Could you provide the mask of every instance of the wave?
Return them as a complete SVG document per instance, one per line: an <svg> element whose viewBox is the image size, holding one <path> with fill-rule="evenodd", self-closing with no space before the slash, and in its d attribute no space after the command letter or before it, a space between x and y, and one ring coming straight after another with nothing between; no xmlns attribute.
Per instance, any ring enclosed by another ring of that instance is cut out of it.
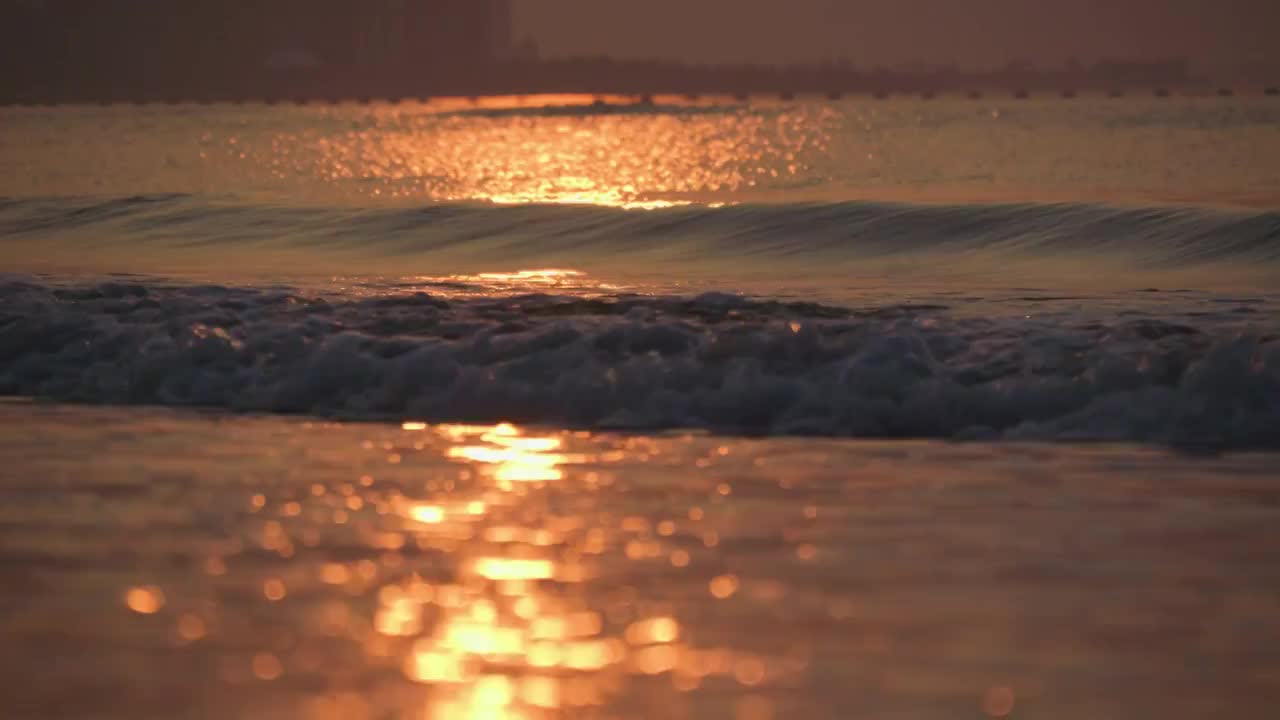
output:
<svg viewBox="0 0 1280 720"><path fill-rule="evenodd" d="M1119 315L1106 322L963 316L940 306L892 305L869 310L745 298L726 294L588 297L545 294L452 298L417 291L367 297L310 295L286 288L197 286L138 280L68 284L11 277L0 281L0 393L94 403L143 403L368 419L537 423L596 429L703 428L721 432L892 438L1098 440L1280 449L1280 334Z"/></svg>
<svg viewBox="0 0 1280 720"><path fill-rule="evenodd" d="M264 252L306 254L311 262L339 256L345 263L439 259L475 265L564 262L592 267L608 262L671 263L722 268L734 264L790 265L808 270L840 272L872 261L917 261L917 267L936 267L942 262L981 262L1089 259L1098 261L1092 269L1177 270L1224 263L1271 274L1280 266L1280 211L1165 206L1115 207L1092 204L977 204L921 205L876 202L676 207L642 211L595 206L452 204L359 207L285 206L188 195L155 195L113 199L67 198L0 199L0 250L74 251L78 259L119 252L172 259L217 254L238 259Z"/></svg>

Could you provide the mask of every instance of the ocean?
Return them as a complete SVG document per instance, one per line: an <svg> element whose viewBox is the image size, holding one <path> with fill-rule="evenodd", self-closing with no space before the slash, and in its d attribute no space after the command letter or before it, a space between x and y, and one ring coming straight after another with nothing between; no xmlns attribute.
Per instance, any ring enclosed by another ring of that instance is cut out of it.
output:
<svg viewBox="0 0 1280 720"><path fill-rule="evenodd" d="M18 718L647 718L1268 717L1280 700L1280 461L1280 101L1273 97L729 101L541 96L390 104L98 106L0 109L0 558L10 580L0 592L0 704Z"/></svg>

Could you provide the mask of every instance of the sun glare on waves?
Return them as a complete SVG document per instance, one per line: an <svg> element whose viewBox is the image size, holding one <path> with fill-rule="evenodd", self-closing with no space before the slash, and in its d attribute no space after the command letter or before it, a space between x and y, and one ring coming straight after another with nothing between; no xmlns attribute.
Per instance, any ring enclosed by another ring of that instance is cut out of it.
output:
<svg viewBox="0 0 1280 720"><path fill-rule="evenodd" d="M341 134L306 141L294 135L280 137L274 148L297 174L324 179L327 184L385 198L518 205L586 205L641 211L728 200L735 193L764 189L803 175L810 166L821 162L830 142L831 111L805 107L764 109L714 103L709 107L665 97L660 104L638 103L634 99L563 95L440 101L426 104L367 108Z"/></svg>
<svg viewBox="0 0 1280 720"><path fill-rule="evenodd" d="M564 268L530 268L509 270L493 270L437 276L413 275L386 278L334 277L332 282L344 290L358 294L380 297L387 296L386 282L394 282L395 294L425 293L444 299L467 299L508 297L512 295L545 293L552 292L561 295L586 298L607 296L628 290L630 286L604 281L579 270ZM410 421L404 429L427 430L427 423Z"/></svg>
<svg viewBox="0 0 1280 720"><path fill-rule="evenodd" d="M610 190L601 190L589 192L533 192L490 195L487 199L497 205L547 204L562 205L596 205L631 210L654 210L692 205L692 201L685 201L650 199L646 200L630 198L622 191Z"/></svg>
<svg viewBox="0 0 1280 720"><path fill-rule="evenodd" d="M473 277L485 280L511 282L539 282L551 284L567 279L582 277L583 273L575 270L559 269L539 269L537 270L523 270L511 272L492 272L478 273Z"/></svg>

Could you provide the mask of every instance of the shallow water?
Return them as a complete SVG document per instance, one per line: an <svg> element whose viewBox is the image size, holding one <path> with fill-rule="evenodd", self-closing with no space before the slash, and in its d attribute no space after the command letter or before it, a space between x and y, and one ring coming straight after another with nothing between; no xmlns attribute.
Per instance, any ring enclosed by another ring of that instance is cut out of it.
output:
<svg viewBox="0 0 1280 720"><path fill-rule="evenodd" d="M0 551L9 578L0 594L6 717L203 718L435 718L668 717L756 719L800 717L1269 717L1280 695L1280 653L1277 646L1280 497L1273 456L1244 454L1204 459L1133 447L1002 446L572 433L538 427L319 423L302 419L18 403L1 406Z"/></svg>

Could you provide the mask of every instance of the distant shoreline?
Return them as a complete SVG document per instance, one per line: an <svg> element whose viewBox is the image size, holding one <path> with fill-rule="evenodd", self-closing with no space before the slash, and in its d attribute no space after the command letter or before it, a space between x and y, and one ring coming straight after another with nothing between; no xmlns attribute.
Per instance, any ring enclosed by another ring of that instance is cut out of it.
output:
<svg viewBox="0 0 1280 720"><path fill-rule="evenodd" d="M588 92L518 93L434 96L372 95L306 95L182 96L120 95L89 97L50 96L40 97L0 98L0 107L19 108L90 106L269 105L360 105L445 102L465 104L481 111L486 100L533 100L550 95L572 95L589 99L568 104L594 105L604 110L651 105L659 106L709 104L734 102L745 103L786 102L796 100L836 100L859 98L878 101L912 99L924 101L971 100L1121 99L1148 98L1187 99L1280 97L1276 88L1255 86L1224 89L1212 87L1194 86L1183 88L1112 91L1043 90L1029 91L1005 88L980 91L934 91L776 92L762 91L739 93L715 92L689 94L659 92L655 93Z"/></svg>
<svg viewBox="0 0 1280 720"><path fill-rule="evenodd" d="M1007 96L1017 99L1051 96L1067 98L1086 95L1167 97L1193 95L1280 95L1280 77L1273 83L1194 77L1182 61L1147 63L1111 61L1087 67L1039 69L1014 65L994 71L966 71L953 68L865 69L836 64L789 66L699 66L665 62L617 61L607 58L581 58L568 60L499 62L428 70L397 66L359 72L326 66L302 68L262 68L253 72L213 72L183 74L179 80L100 68L68 73L66 68L31 64L0 76L0 105L262 102L277 103L398 101L450 97L522 96L564 93L631 97L638 103L655 96L761 98L872 96L965 97Z"/></svg>

